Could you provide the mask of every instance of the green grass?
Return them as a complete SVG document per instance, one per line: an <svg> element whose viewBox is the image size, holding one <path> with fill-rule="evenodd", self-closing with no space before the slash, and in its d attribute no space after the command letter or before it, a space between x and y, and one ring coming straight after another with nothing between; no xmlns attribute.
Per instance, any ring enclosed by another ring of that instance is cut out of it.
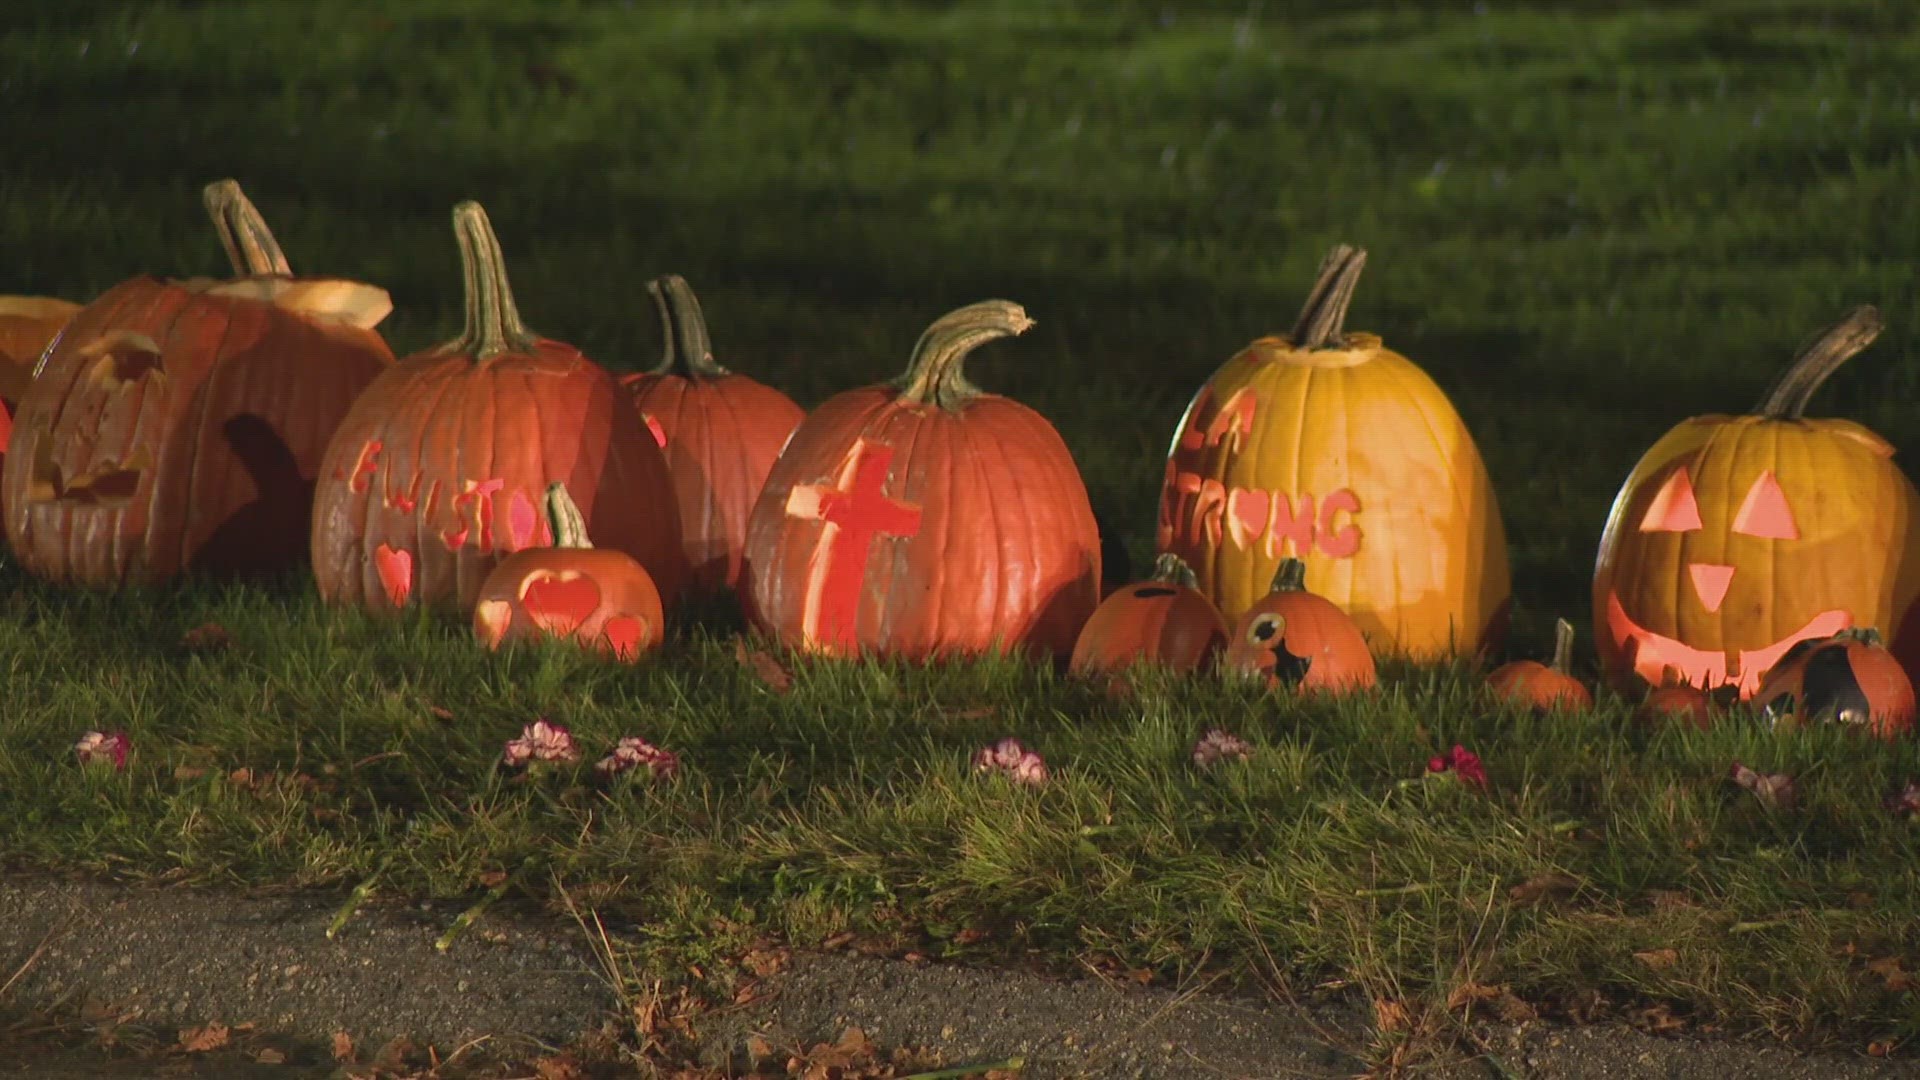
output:
<svg viewBox="0 0 1920 1080"><path fill-rule="evenodd" d="M270 219L298 269L374 280L394 293L388 337L402 353L451 334L460 309L449 207L470 196L488 205L528 321L622 370L649 364L659 349L646 279L678 271L700 289L721 359L813 403L895 374L927 320L987 295L1022 301L1040 326L972 362L975 381L1034 405L1062 429L1102 516L1144 566L1165 445L1191 393L1236 347L1291 321L1324 249L1351 240L1372 253L1351 320L1423 364L1451 394L1488 459L1513 543L1518 653L1544 652L1555 614L1580 622L1605 507L1641 450L1683 415L1747 409L1806 337L1860 301L1880 304L1890 329L1816 397L1816 413L1857 417L1915 456L1920 301L1920 8L1890 0L1731 0L1651 6L1498 3L1441 17L1437 5L771 2L96 3L14 0L0 17L0 109L16 121L0 174L1 291L88 297L136 271L217 272L222 255L198 208L199 185L235 175ZM1199 963L1440 1000L1461 980L1506 984L1539 1000L1662 1000L1702 1022L1811 1040L1920 1035L1912 1000L1864 966L1892 955L1920 968L1920 830L1880 808L1881 794L1920 771L1920 750L1740 722L1708 734L1635 730L1612 698L1591 714L1538 719L1486 707L1467 673L1395 669L1378 698L1334 706L1207 682L1154 684L1127 703L1026 665L803 666L792 694L772 694L732 659L724 617L685 627L659 661L624 670L550 648L482 656L454 624L377 624L321 611L307 586L96 598L49 590L0 567L0 860L257 886L348 888L375 871L391 891L454 896L532 857L522 889L582 896L641 931L653 959L721 955L761 931L812 944L851 928L937 955L1099 957L1170 974ZM595 786L589 769L527 783L495 769L502 743L537 714L570 724L591 759L628 733L680 751L686 772L675 784ZM1057 777L1038 792L969 774L971 750L1008 733L1041 750ZM1800 808L1773 812L1724 779L1734 759L1801 778ZM126 774L78 770L69 746L83 730L118 727L138 746ZM1492 793L1410 778L1455 741L1485 757ZM1185 762L1195 737L1217 724L1254 742L1253 761L1203 775ZM1518 905L1508 889L1550 871L1582 883L1570 898ZM181 631L212 618L235 644L209 656L175 650ZM312 780L251 788L224 779L236 768Z"/></svg>

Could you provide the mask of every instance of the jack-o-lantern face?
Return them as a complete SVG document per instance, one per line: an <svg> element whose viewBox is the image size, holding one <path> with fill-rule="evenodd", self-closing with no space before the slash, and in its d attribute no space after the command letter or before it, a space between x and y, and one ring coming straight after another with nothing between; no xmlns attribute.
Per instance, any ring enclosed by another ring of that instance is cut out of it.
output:
<svg viewBox="0 0 1920 1080"><path fill-rule="evenodd" d="M555 547L521 549L502 560L484 580L473 613L474 635L490 650L509 642L553 637L570 638L589 648L629 662L661 642L664 628L663 606L657 587L640 563L622 551L592 548L587 542L579 511L558 482L548 490L548 504Z"/></svg>
<svg viewBox="0 0 1920 1080"><path fill-rule="evenodd" d="M1377 682L1376 666L1366 640L1352 619L1334 603L1304 589L1305 563L1293 558L1282 560L1270 594L1247 610L1236 625L1221 664L1226 670L1264 677L1269 684L1300 690L1337 692L1370 688Z"/></svg>
<svg viewBox="0 0 1920 1080"><path fill-rule="evenodd" d="M1602 539L1593 590L1596 638L1604 673L1618 686L1676 681L1710 690L1731 685L1746 699L1796 643L1869 623L1897 626L1920 592L1920 494L1891 460L1891 447L1871 431L1850 421L1801 419L1806 397L1826 373L1871 341L1879 321L1864 308L1821 339L1790 369L1756 415L1700 417L1681 422L1645 454L1617 496Z"/></svg>

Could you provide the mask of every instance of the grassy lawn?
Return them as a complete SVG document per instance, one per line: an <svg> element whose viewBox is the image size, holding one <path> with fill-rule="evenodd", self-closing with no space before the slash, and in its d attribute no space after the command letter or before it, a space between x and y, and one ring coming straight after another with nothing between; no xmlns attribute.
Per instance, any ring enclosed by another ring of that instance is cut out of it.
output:
<svg viewBox="0 0 1920 1080"><path fill-rule="evenodd" d="M660 346L646 279L677 271L701 291L720 359L811 404L896 374L929 319L989 295L1020 301L1040 325L977 356L971 375L1052 418L1077 457L1098 512L1144 569L1167 440L1194 389L1246 340L1290 324L1327 246L1350 240L1371 254L1349 326L1380 332L1445 386L1479 442L1502 502L1514 560L1516 654L1543 654L1558 614L1585 628L1594 552L1610 498L1642 450L1682 416L1747 410L1806 338L1858 302L1881 306L1888 332L1819 392L1813 412L1860 419L1919 460L1920 7L1891 0L1700 0L1622 12L1610 4L1249 3L444 0L149 4L11 0L0 15L0 109L16 123L0 173L1 291L87 298L137 271L217 273L225 263L198 204L200 184L237 176L301 270L379 282L397 303L383 331L401 354L452 334L461 310L450 206L472 196L491 212L528 322L622 371L651 364ZM97 598L44 588L7 565L0 580L0 861L242 885L479 896L488 883L590 904L637 931L634 971L703 972L702 993L727 994L735 956L763 933L811 945L850 932L891 951L1182 973L1208 966L1297 989L1350 984L1417 1014L1495 987L1580 1016L1606 1010L1852 1044L1920 1035L1909 970L1920 969L1920 829L1880 800L1920 770L1920 749L1737 721L1707 733L1635 727L1628 702L1542 719L1486 705L1471 671L1392 668L1378 696L1334 705L1210 681L1149 680L1124 699L1025 664L799 665L782 693L737 661L725 612L691 614L658 660L629 669L544 647L488 657L453 623L384 624L322 610L308 583ZM525 778L497 769L503 743L539 715L570 726L581 764ZM677 751L677 780L597 782L590 764L625 734ZM972 751L1009 734L1042 752L1054 775L1040 790L970 772ZM70 745L84 730L125 728L136 749L126 773L77 768ZM1797 777L1799 805L1771 808L1726 779L1733 762ZM1216 725L1250 741L1251 760L1203 772L1187 754ZM1485 793L1425 767L1457 742L1484 759ZM181 634L212 620L230 647L189 651Z"/></svg>

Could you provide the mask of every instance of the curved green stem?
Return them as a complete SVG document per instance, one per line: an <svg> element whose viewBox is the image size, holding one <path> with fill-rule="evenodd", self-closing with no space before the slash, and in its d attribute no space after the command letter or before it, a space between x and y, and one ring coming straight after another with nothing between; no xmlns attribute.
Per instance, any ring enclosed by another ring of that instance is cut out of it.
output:
<svg viewBox="0 0 1920 1080"><path fill-rule="evenodd" d="M1295 348L1305 350L1337 347L1344 335L1344 322L1366 258L1366 250L1340 243L1333 247L1323 259L1313 288L1289 337Z"/></svg>
<svg viewBox="0 0 1920 1080"><path fill-rule="evenodd" d="M203 188L203 203L212 219L236 276L292 276L292 270L282 250L260 214L244 193L236 180L229 178L210 183Z"/></svg>
<svg viewBox="0 0 1920 1080"><path fill-rule="evenodd" d="M1163 583L1183 586L1189 589L1198 590L1199 586L1197 574L1177 553L1168 552L1158 555L1149 580Z"/></svg>
<svg viewBox="0 0 1920 1080"><path fill-rule="evenodd" d="M659 277L649 282L647 287L659 311L664 333L664 354L662 362L649 373L656 375L675 375L687 378L717 378L730 374L729 369L717 363L713 356L708 328L698 298L682 276L669 274Z"/></svg>
<svg viewBox="0 0 1920 1080"><path fill-rule="evenodd" d="M918 340L906 372L900 381L900 398L924 405L935 405L949 411L957 410L982 392L964 378L963 361L969 352L990 340L1022 334L1035 324L1020 305L1006 300L986 300L957 309L932 323Z"/></svg>
<svg viewBox="0 0 1920 1080"><path fill-rule="evenodd" d="M1269 593L1305 591L1306 563L1297 557L1288 557L1279 562Z"/></svg>
<svg viewBox="0 0 1920 1080"><path fill-rule="evenodd" d="M1804 350L1761 400L1755 413L1766 418L1794 420L1801 418L1814 391L1846 361L1869 346L1882 330L1883 323L1877 308L1871 305L1863 305L1854 309L1839 323L1827 329Z"/></svg>
<svg viewBox="0 0 1920 1080"><path fill-rule="evenodd" d="M485 211L477 201L467 200L457 205L453 212L453 223L462 258L466 314L465 328L461 337L443 347L445 351L461 352L481 362L505 353L529 351L538 339L523 323L515 306L500 247Z"/></svg>
<svg viewBox="0 0 1920 1080"><path fill-rule="evenodd" d="M546 506L552 538L551 546L557 548L589 548L593 546L590 540L582 513L562 482L554 481L548 488L546 494Z"/></svg>

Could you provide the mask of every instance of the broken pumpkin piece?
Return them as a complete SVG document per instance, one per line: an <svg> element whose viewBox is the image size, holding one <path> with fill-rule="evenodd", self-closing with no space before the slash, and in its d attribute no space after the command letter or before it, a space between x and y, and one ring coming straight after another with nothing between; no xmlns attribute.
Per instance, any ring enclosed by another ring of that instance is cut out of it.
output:
<svg viewBox="0 0 1920 1080"><path fill-rule="evenodd" d="M280 309L314 321L337 323L362 329L373 329L391 313L393 306L389 292L377 286L346 279L330 278L251 277L213 284L205 291L208 296L230 297L271 304Z"/></svg>

